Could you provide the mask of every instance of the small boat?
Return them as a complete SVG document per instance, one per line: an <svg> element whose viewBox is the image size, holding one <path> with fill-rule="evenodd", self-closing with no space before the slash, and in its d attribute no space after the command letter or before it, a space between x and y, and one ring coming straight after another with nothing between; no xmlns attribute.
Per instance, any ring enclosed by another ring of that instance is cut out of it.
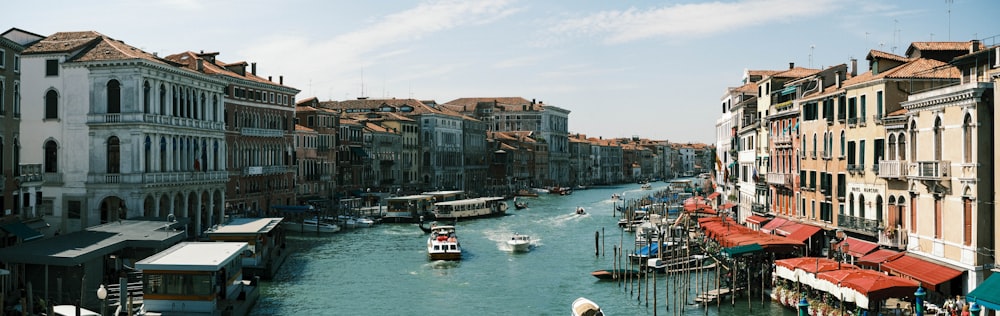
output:
<svg viewBox="0 0 1000 316"><path fill-rule="evenodd" d="M629 277L636 277L642 275L641 271L633 269L628 269L620 268L618 269L611 269L597 270L592 272L591 275L601 280L610 280Z"/></svg>
<svg viewBox="0 0 1000 316"><path fill-rule="evenodd" d="M578 215L582 215L586 214L585 209L582 207L578 207L575 212Z"/></svg>
<svg viewBox="0 0 1000 316"><path fill-rule="evenodd" d="M329 223L325 221L320 221L315 218L304 219L300 222L282 221L281 225L285 230L295 232L308 232L331 233L339 232L342 228L335 224Z"/></svg>
<svg viewBox="0 0 1000 316"><path fill-rule="evenodd" d="M432 226L432 231L427 242L427 247L428 255L431 260L460 260L462 255L462 250L455 233L455 226L447 225Z"/></svg>
<svg viewBox="0 0 1000 316"><path fill-rule="evenodd" d="M523 201L517 201L516 196L514 199L514 205L516 209L521 210L519 209L524 209L528 207L528 203Z"/></svg>
<svg viewBox="0 0 1000 316"><path fill-rule="evenodd" d="M531 241L530 236L521 234L515 233L507 243L514 252L526 252L530 250L531 246Z"/></svg>
<svg viewBox="0 0 1000 316"><path fill-rule="evenodd" d="M613 193L611 196L611 200L614 201L620 200L621 199L621 195L617 193Z"/></svg>
<svg viewBox="0 0 1000 316"><path fill-rule="evenodd" d="M519 189L515 194L517 196L539 197L539 193L533 190L523 189Z"/></svg>
<svg viewBox="0 0 1000 316"><path fill-rule="evenodd" d="M552 194L564 195L568 195L572 194L572 188L568 187L560 187L556 186L558 187L553 187L549 188L549 193Z"/></svg>
<svg viewBox="0 0 1000 316"><path fill-rule="evenodd" d="M536 193L543 194L550 193L550 191L549 189L541 188L533 188L532 190Z"/></svg>
<svg viewBox="0 0 1000 316"><path fill-rule="evenodd" d="M703 255L692 255L689 257L676 258L671 260L665 260L653 258L647 260L646 265L647 270L662 273L669 269L669 270L680 269L686 266L691 267L699 267L703 265L707 256Z"/></svg>
<svg viewBox="0 0 1000 316"><path fill-rule="evenodd" d="M644 190L650 190L652 189L652 185L648 182L641 184L641 189Z"/></svg>
<svg viewBox="0 0 1000 316"><path fill-rule="evenodd" d="M575 300L572 304L572 316L604 316L603 312L598 304L584 297L580 297Z"/></svg>

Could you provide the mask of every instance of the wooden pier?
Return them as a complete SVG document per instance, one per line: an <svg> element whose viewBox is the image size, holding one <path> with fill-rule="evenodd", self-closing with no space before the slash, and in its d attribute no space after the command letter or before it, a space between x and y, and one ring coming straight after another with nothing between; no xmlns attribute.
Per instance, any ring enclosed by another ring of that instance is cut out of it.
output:
<svg viewBox="0 0 1000 316"><path fill-rule="evenodd" d="M703 304L707 304L713 302L721 297L733 294L733 290L729 288L722 288L720 289L715 289L709 290L698 295L694 300L697 303ZM736 288L735 291L742 291L744 288Z"/></svg>

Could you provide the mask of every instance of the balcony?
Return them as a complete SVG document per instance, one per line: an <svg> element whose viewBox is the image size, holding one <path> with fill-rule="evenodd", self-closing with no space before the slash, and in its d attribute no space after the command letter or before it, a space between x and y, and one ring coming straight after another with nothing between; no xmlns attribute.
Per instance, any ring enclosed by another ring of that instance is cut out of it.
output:
<svg viewBox="0 0 1000 316"><path fill-rule="evenodd" d="M207 172L172 172L150 173L131 173L127 174L111 173L93 173L87 175L87 184L133 184L156 185L186 183L203 182L223 182L228 181L229 174L225 171L211 171Z"/></svg>
<svg viewBox="0 0 1000 316"><path fill-rule="evenodd" d="M906 249L908 238L902 233L903 229L900 225L896 225L896 227L891 229L883 229L878 235L878 245L883 246L889 247L897 249Z"/></svg>
<svg viewBox="0 0 1000 316"><path fill-rule="evenodd" d="M19 182L22 187L39 186L43 183L44 179L42 171L42 164L20 164L19 167ZM1 180L0 183L4 183Z"/></svg>
<svg viewBox="0 0 1000 316"><path fill-rule="evenodd" d="M861 116L856 119L858 119L857 123L859 127L863 127L866 126L866 118L863 116Z"/></svg>
<svg viewBox="0 0 1000 316"><path fill-rule="evenodd" d="M761 203L752 203L751 206L751 211L757 215L764 215L768 214L768 210L766 205Z"/></svg>
<svg viewBox="0 0 1000 316"><path fill-rule="evenodd" d="M872 116L873 118L873 123L881 125L883 122L883 116L882 116L878 114Z"/></svg>
<svg viewBox="0 0 1000 316"><path fill-rule="evenodd" d="M245 167L242 174L243 176L254 175L279 174L289 172L290 168L285 166L279 165L275 165L273 166L255 166Z"/></svg>
<svg viewBox="0 0 1000 316"><path fill-rule="evenodd" d="M44 185L49 186L59 186L63 185L63 173L43 173L42 178L43 176L43 181Z"/></svg>
<svg viewBox="0 0 1000 316"><path fill-rule="evenodd" d="M872 172L876 175L878 175L880 171L880 167L879 164L873 164L871 167Z"/></svg>
<svg viewBox="0 0 1000 316"><path fill-rule="evenodd" d="M832 156L830 151L823 150L822 152L821 150L821 155L822 159L826 160L830 160Z"/></svg>
<svg viewBox="0 0 1000 316"><path fill-rule="evenodd" d="M216 130L220 131L224 130L224 122L210 121L199 119L186 118L153 114L139 113L95 113L87 115L87 124L106 124L129 123L150 123L202 129Z"/></svg>
<svg viewBox="0 0 1000 316"><path fill-rule="evenodd" d="M241 128L240 132L242 136L265 137L283 137L285 131L278 129L272 129L250 128Z"/></svg>
<svg viewBox="0 0 1000 316"><path fill-rule="evenodd" d="M939 180L950 176L950 161L917 161L909 164L910 178L921 180Z"/></svg>
<svg viewBox="0 0 1000 316"><path fill-rule="evenodd" d="M978 163L964 163L960 165L961 171L955 174L960 180L974 180L978 177L977 173Z"/></svg>
<svg viewBox="0 0 1000 316"><path fill-rule="evenodd" d="M790 187L794 182L792 178L792 174L780 173L769 173L766 175L767 179L767 183L771 185L779 186Z"/></svg>
<svg viewBox="0 0 1000 316"><path fill-rule="evenodd" d="M838 227L852 230L868 234L876 234L879 230L877 221L860 217L851 216L843 214L838 214Z"/></svg>
<svg viewBox="0 0 1000 316"><path fill-rule="evenodd" d="M855 127L857 124L857 119L856 117L852 117L847 119L847 123L848 127Z"/></svg>
<svg viewBox="0 0 1000 316"><path fill-rule="evenodd" d="M773 135L772 140L777 147L782 147L791 146L792 139L791 135L781 135L779 136L774 136Z"/></svg>

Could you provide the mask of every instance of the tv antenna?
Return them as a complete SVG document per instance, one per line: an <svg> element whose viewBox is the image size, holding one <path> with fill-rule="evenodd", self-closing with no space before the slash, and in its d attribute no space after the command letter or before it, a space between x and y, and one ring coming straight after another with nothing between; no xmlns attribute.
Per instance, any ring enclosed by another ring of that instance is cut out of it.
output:
<svg viewBox="0 0 1000 316"><path fill-rule="evenodd" d="M812 68L813 64L813 57L815 46L816 45L810 45L809 63L809 67Z"/></svg>
<svg viewBox="0 0 1000 316"><path fill-rule="evenodd" d="M950 38L951 32L951 5L953 4L954 0L945 0L948 6L948 12L947 10L948 16L948 41L951 41L951 36Z"/></svg>

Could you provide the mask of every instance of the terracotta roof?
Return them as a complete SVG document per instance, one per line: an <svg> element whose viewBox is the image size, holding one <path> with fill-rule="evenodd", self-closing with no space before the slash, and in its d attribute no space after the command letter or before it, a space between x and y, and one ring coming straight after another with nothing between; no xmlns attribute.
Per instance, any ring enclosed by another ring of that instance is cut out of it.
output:
<svg viewBox="0 0 1000 316"><path fill-rule="evenodd" d="M956 51L965 50L969 50L971 42L912 42L907 49L906 54L909 55L915 50L927 51L932 50L938 51L945 50Z"/></svg>
<svg viewBox="0 0 1000 316"><path fill-rule="evenodd" d="M493 102L495 101L500 104L509 105L521 105L530 104L532 102L522 97L476 97L474 98L460 98L444 103L444 105L465 106L472 108L481 102Z"/></svg>
<svg viewBox="0 0 1000 316"><path fill-rule="evenodd" d="M225 67L229 65L244 65L248 64L244 61L232 63L225 63L213 57L211 61L198 55L207 55L201 53L197 53L190 51L180 53L171 55L164 57L164 58L191 70L197 71L197 60L202 58L202 71L207 74L223 75L236 78L277 86L292 88L278 83L278 82L271 81L253 74L252 71L247 71L244 75L231 71ZM216 53L206 53L209 55L218 54Z"/></svg>
<svg viewBox="0 0 1000 316"><path fill-rule="evenodd" d="M886 59L893 60L901 62L906 62L910 60L905 57L873 49L869 53L866 57L867 60L871 60L875 58Z"/></svg>
<svg viewBox="0 0 1000 316"><path fill-rule="evenodd" d="M34 43L24 50L23 54L68 53L76 53L68 58L67 62L77 62L100 61L119 60L142 59L157 63L170 65L163 60L142 50L94 31L84 31L80 32L58 32Z"/></svg>
<svg viewBox="0 0 1000 316"><path fill-rule="evenodd" d="M902 115L906 113L907 113L908 110L906 108L902 108L900 109L889 113L885 116L893 116Z"/></svg>
<svg viewBox="0 0 1000 316"><path fill-rule="evenodd" d="M960 71L955 67L943 62L931 59L920 58L909 62L898 67L885 71L883 75L887 78L918 78L955 79L960 78Z"/></svg>
<svg viewBox="0 0 1000 316"><path fill-rule="evenodd" d="M399 133L388 129L381 125L369 122L368 122L366 123L365 124L365 128L370 130L372 131L379 132L394 133L398 134Z"/></svg>
<svg viewBox="0 0 1000 316"><path fill-rule="evenodd" d="M799 78L815 74L822 71L818 69L814 69L799 67L794 67L794 68L776 73L771 75L772 77L793 78Z"/></svg>
<svg viewBox="0 0 1000 316"><path fill-rule="evenodd" d="M295 126L295 130L298 131L315 132L315 130L313 129L302 125L296 124Z"/></svg>
<svg viewBox="0 0 1000 316"><path fill-rule="evenodd" d="M751 76L760 76L764 77L772 75L776 73L783 72L779 70L749 70L748 69L747 74Z"/></svg>

